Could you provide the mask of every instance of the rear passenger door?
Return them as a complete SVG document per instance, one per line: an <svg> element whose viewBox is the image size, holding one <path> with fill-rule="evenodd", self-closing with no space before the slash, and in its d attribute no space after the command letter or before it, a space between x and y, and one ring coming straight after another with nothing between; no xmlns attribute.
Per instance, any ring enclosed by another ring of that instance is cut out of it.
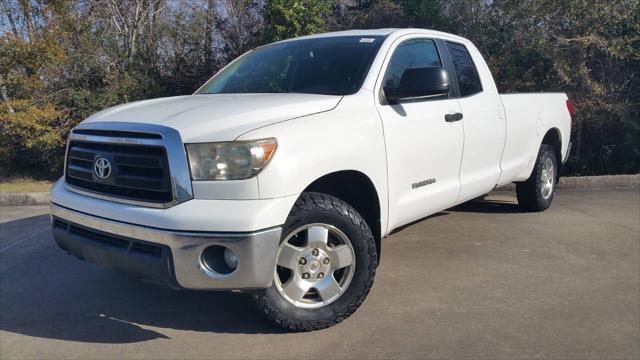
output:
<svg viewBox="0 0 640 360"><path fill-rule="evenodd" d="M503 151L506 133L506 123L500 107L500 99L491 74L486 64L475 47L451 41L444 41L449 55L448 59L455 70L452 75L458 88L459 102L463 116L464 134L464 148L460 176L461 187L458 202L462 202L491 191L495 186L501 174L500 164Z"/></svg>

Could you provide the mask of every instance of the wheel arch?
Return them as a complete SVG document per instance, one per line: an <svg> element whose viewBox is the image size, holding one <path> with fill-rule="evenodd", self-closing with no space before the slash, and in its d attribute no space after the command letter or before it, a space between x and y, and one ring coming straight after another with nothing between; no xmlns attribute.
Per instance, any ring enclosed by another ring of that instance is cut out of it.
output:
<svg viewBox="0 0 640 360"><path fill-rule="evenodd" d="M371 230L375 240L377 256L379 261L381 253L381 234L382 230L381 221L381 210L380 197L376 189L374 184L366 174L356 170L343 170L327 174L320 177L315 180L306 187L302 192L318 192L333 196L347 203L357 210L364 219Z"/></svg>
<svg viewBox="0 0 640 360"><path fill-rule="evenodd" d="M544 136L541 145L544 144L548 145L552 147L556 156L556 158L558 169L556 173L556 182L559 180L560 172L562 165L562 135L559 129L555 127L548 130Z"/></svg>

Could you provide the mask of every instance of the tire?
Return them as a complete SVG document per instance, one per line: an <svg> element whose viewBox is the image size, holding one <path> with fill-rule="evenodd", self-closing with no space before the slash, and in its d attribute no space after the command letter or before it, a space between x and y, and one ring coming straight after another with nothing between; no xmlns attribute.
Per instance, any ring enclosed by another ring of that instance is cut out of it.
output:
<svg viewBox="0 0 640 360"><path fill-rule="evenodd" d="M291 331L308 331L326 328L339 323L353 314L366 298L373 284L377 263L377 257L375 241L368 225L359 213L352 207L338 198L324 194L309 192L301 195L296 202L285 223L277 259L277 263L273 285L262 294L254 296L258 308L268 319L276 325ZM327 234L327 247L322 247L325 230ZM320 277L326 269L327 276Z"/></svg>
<svg viewBox="0 0 640 360"><path fill-rule="evenodd" d="M546 210L551 205L555 192L556 185L558 177L558 170L556 153L550 145L542 144L539 151L533 171L529 179L524 182L516 184L516 190L518 202L521 208L525 210L537 212Z"/></svg>

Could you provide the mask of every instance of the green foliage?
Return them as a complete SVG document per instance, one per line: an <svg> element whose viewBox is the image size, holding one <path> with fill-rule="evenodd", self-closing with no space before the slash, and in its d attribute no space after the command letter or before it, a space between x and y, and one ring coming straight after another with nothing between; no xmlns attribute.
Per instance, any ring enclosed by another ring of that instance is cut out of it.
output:
<svg viewBox="0 0 640 360"><path fill-rule="evenodd" d="M93 113L117 104L142 99L191 93L222 66L252 47L292 37L328 31L359 28L424 27L451 32L470 38L486 57L501 92L563 91L575 102L577 111L572 137L574 148L565 174L599 174L636 173L640 171L640 17L639 0L600 1L594 0L524 0L520 1L426 0L199 0L184 1L150 0L103 1L89 0L0 0L0 88L6 89L7 101L0 99L0 177L26 175L53 178L61 173L65 138L70 128Z"/></svg>
<svg viewBox="0 0 640 360"><path fill-rule="evenodd" d="M64 115L49 103L38 104L25 100L11 102L16 113L10 114L4 108L0 113L0 170L0 178L13 177L21 175L26 175L37 178L46 178L54 174L59 174L63 161L63 150L65 146L65 139L70 128L63 120Z"/></svg>
<svg viewBox="0 0 640 360"><path fill-rule="evenodd" d="M470 5L463 2L450 2L444 15L450 20L447 30L469 38L477 45L488 61L500 90L504 92L565 92L575 104L577 113L573 126L573 151L565 170L567 174L586 175L623 173L636 173L640 171L640 145L639 139L640 93L640 10L638 0L608 2L593 0L572 0L560 2L550 0L496 1L488 5L477 3Z"/></svg>
<svg viewBox="0 0 640 360"><path fill-rule="evenodd" d="M43 77L54 77L57 66L65 61L65 55L58 46L54 43L55 39L50 36L45 36L33 41L26 41L10 34L6 34L0 38L0 79L2 79L2 84L11 88L16 96L23 97L27 97L43 88Z"/></svg>
<svg viewBox="0 0 640 360"><path fill-rule="evenodd" d="M440 25L442 4L439 0L400 0L399 3L403 11L407 18L407 26L427 28L431 28Z"/></svg>
<svg viewBox="0 0 640 360"><path fill-rule="evenodd" d="M265 13L265 20L267 25L265 31L265 42L277 41L299 36L323 32L327 30L327 17L335 5L335 1L325 0L272 0L267 2Z"/></svg>

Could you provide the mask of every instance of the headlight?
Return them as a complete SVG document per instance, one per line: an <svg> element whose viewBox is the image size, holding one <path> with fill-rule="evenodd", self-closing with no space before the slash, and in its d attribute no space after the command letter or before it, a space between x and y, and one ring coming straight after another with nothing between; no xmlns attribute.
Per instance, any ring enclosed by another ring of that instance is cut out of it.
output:
<svg viewBox="0 0 640 360"><path fill-rule="evenodd" d="M189 160L192 180L234 180L250 178L262 170L267 164L275 152L278 142L274 139L263 139L265 140L210 143L187 144L186 148Z"/></svg>

